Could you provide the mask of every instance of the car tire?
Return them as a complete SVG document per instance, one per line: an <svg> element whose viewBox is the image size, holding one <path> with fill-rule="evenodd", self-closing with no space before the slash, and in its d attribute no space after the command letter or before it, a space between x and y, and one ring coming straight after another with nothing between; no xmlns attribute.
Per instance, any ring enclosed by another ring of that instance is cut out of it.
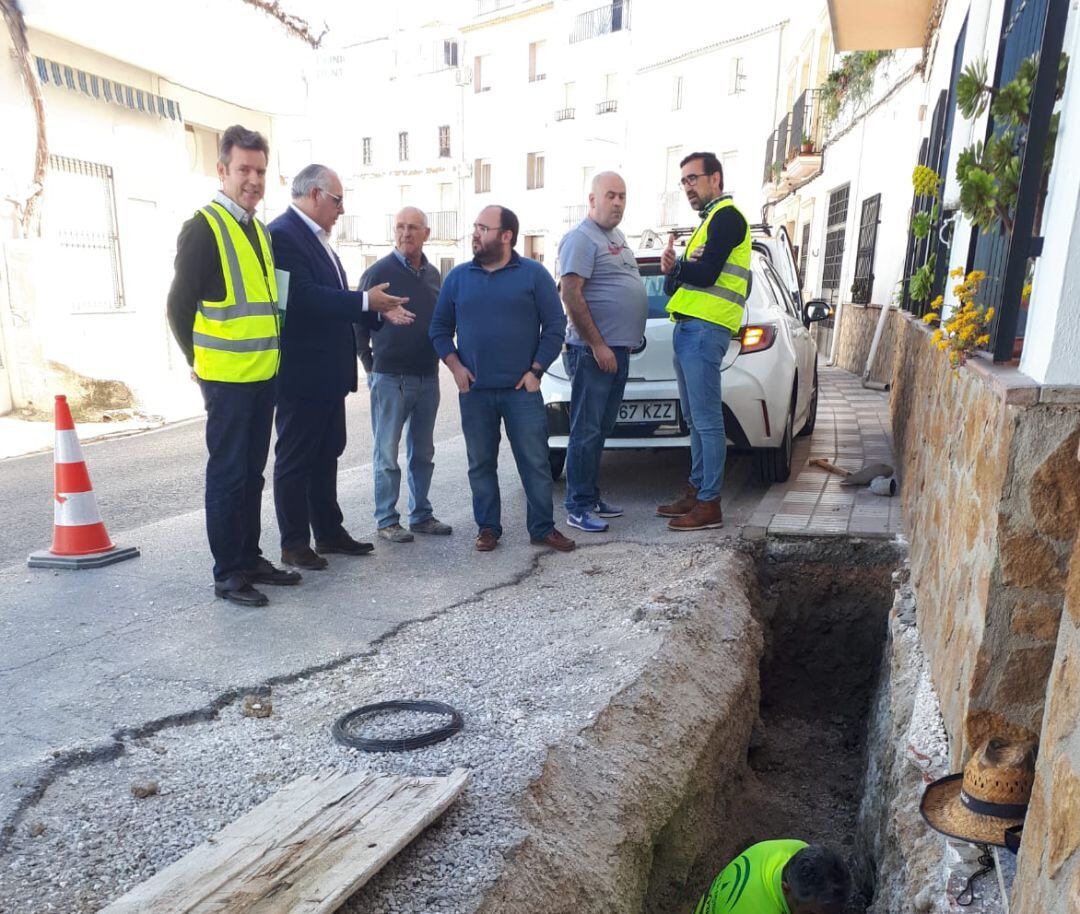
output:
<svg viewBox="0 0 1080 914"><path fill-rule="evenodd" d="M819 388L818 369L815 361L813 381L812 399L810 404L806 421L803 427L799 433L799 437L805 437L810 435L814 430L816 423L819 395Z"/></svg>
<svg viewBox="0 0 1080 914"><path fill-rule="evenodd" d="M769 484L786 481L790 476L792 464L793 447L794 397L787 412L781 445L776 448L765 448L757 450L758 473L761 481Z"/></svg>
<svg viewBox="0 0 1080 914"><path fill-rule="evenodd" d="M566 458L566 449L549 448L549 462L553 481L560 478L564 469Z"/></svg>

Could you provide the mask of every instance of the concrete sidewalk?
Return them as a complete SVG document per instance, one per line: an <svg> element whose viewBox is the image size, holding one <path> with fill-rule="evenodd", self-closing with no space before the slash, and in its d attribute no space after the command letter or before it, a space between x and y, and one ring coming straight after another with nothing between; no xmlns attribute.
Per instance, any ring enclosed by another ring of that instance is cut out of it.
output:
<svg viewBox="0 0 1080 914"><path fill-rule="evenodd" d="M900 493L891 498L872 494L868 488L840 486L840 477L808 463L811 458L824 458L842 468L854 471L869 463L897 464L893 458L887 393L863 388L859 378L841 369L822 366L819 370L820 391L817 422L811 437L796 439L791 478L786 482L771 486L749 522L771 534L806 536L843 535L878 538L893 538L903 533Z"/></svg>

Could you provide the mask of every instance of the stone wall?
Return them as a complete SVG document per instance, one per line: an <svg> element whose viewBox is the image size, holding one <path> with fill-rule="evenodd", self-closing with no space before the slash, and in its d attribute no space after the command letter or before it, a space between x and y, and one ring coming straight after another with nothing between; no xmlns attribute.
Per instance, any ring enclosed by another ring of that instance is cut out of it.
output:
<svg viewBox="0 0 1080 914"><path fill-rule="evenodd" d="M865 369L872 342L883 306L877 304L861 305L844 303L838 328L836 365L861 377ZM891 356L896 345L896 323L890 319L884 328L870 376L873 381L886 382L890 380Z"/></svg>
<svg viewBox="0 0 1080 914"><path fill-rule="evenodd" d="M1035 784L1024 831L1012 907L1015 914L1045 914L1049 912L1080 911L1080 724L1080 591L1080 544L1079 540L1073 554L1066 585L1065 612L1062 617L1041 737Z"/></svg>
<svg viewBox="0 0 1080 914"><path fill-rule="evenodd" d="M1039 388L1018 373L974 360L958 372L950 369L944 355L931 345L929 329L906 314L892 316L897 341L892 351L892 426L911 545L911 575L919 609L919 627L949 735L953 763L958 767L975 745L992 732L1037 737L1042 723L1046 687L1056 647L1067 566L1080 515L1080 464L1075 459L1080 433L1080 404L1069 401L1076 393Z"/></svg>

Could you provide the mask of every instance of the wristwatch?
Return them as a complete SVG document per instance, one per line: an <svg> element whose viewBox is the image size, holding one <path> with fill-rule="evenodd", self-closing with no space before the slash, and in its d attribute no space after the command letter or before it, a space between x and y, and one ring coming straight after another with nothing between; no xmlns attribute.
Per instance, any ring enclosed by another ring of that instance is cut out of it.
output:
<svg viewBox="0 0 1080 914"><path fill-rule="evenodd" d="M539 380L543 378L544 372L543 368L530 367L530 372Z"/></svg>

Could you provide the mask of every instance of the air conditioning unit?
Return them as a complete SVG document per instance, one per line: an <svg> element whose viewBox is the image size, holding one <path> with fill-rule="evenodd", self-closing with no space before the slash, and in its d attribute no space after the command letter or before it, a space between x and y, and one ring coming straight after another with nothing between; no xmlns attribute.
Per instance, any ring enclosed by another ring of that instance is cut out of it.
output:
<svg viewBox="0 0 1080 914"><path fill-rule="evenodd" d="M464 86L471 85L473 76L471 67L463 66L455 68L455 83L459 86Z"/></svg>

